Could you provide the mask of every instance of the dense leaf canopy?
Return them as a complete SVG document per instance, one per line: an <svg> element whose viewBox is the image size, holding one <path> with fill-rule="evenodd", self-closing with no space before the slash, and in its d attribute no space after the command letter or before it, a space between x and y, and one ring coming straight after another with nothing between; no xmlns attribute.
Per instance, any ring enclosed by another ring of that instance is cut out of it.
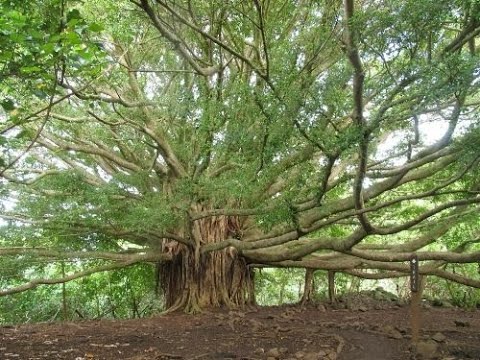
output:
<svg viewBox="0 0 480 360"><path fill-rule="evenodd" d="M268 0L236 1L93 0L89 1L42 1L31 8L22 2L2 1L1 29L2 161L3 232L0 255L16 256L19 262L28 257L104 259L105 264L59 279L37 279L18 288L3 289L2 295L35 287L38 283L59 282L140 262L170 261L173 246L192 248L200 255L231 249L253 266L303 267L334 270L371 278L405 276L413 252L423 261L419 271L480 288L480 279L448 272L449 263L474 263L480 260L479 234L480 88L480 4L479 0L336 1ZM235 224L227 236L206 238L200 229L223 219ZM47 24L42 16L55 8L58 18Z"/></svg>

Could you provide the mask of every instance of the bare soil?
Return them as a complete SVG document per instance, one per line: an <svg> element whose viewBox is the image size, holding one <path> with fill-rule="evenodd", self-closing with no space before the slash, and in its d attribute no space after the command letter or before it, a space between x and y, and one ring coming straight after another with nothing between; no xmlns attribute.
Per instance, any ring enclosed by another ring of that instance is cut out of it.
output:
<svg viewBox="0 0 480 360"><path fill-rule="evenodd" d="M146 319L49 323L0 327L0 359L64 359L81 360L114 359L118 360L177 359L238 359L251 360L256 359L353 360L440 359L446 360L463 359L480 359L480 310L467 311L455 308L422 308L421 313L419 342L412 348L410 307L396 305L340 309L327 305L301 307L297 306L261 307L236 311L221 310L194 315L175 313Z"/></svg>

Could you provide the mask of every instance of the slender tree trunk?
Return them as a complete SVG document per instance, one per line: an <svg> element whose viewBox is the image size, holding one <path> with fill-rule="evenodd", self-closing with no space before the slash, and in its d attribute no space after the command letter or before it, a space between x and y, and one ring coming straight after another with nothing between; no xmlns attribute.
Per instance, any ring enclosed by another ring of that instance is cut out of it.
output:
<svg viewBox="0 0 480 360"><path fill-rule="evenodd" d="M232 247L220 251L204 254L200 254L197 250L200 245L224 240L237 234L239 226L238 221L234 218L228 218L224 216L218 216L195 222L190 230L191 236L197 246L191 247L171 242L164 245L164 249L171 252L173 256L172 260L162 265L160 270L161 284L164 293L166 306L169 311L183 310L189 313L196 313L206 308L219 307L237 308L246 305L254 305L254 278L253 273L244 259Z"/></svg>
<svg viewBox="0 0 480 360"><path fill-rule="evenodd" d="M336 302L335 285L335 271L328 270L328 289L329 299L330 303L334 303Z"/></svg>
<svg viewBox="0 0 480 360"><path fill-rule="evenodd" d="M137 300L135 296L132 296L132 318L136 318L135 317L139 318L141 317L139 312Z"/></svg>
<svg viewBox="0 0 480 360"><path fill-rule="evenodd" d="M63 320L66 321L68 320L68 316L67 297L66 284L64 281L62 284L62 306ZM65 278L65 265L63 261L62 264L61 268L62 272L62 277Z"/></svg>
<svg viewBox="0 0 480 360"><path fill-rule="evenodd" d="M312 303L313 299L314 291L315 287L314 280L314 269L308 268L305 271L305 276L304 289L302 297L300 302L302 306L308 303Z"/></svg>

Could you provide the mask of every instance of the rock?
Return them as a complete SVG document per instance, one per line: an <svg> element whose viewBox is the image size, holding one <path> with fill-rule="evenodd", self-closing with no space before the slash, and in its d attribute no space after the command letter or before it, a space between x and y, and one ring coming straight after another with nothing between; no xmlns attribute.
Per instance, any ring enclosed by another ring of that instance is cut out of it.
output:
<svg viewBox="0 0 480 360"><path fill-rule="evenodd" d="M445 341L446 340L446 336L443 334L439 332L438 332L432 336L432 340L433 340L440 343Z"/></svg>
<svg viewBox="0 0 480 360"><path fill-rule="evenodd" d="M331 349L328 349L326 350L327 354L327 359L332 360L336 360L337 358L337 354L335 350Z"/></svg>
<svg viewBox="0 0 480 360"><path fill-rule="evenodd" d="M387 326L382 327L380 331L390 338L397 339L402 339L403 337L403 336L400 331L397 330L397 329L390 325L385 325Z"/></svg>
<svg viewBox="0 0 480 360"><path fill-rule="evenodd" d="M337 358L337 354L335 353L331 353L328 355L328 359L331 360L336 360Z"/></svg>
<svg viewBox="0 0 480 360"><path fill-rule="evenodd" d="M249 321L251 325L251 328L253 332L257 332L263 329L263 324L259 321L254 319L250 319Z"/></svg>
<svg viewBox="0 0 480 360"><path fill-rule="evenodd" d="M266 357L271 357L276 359L280 358L281 354L281 353L278 348L273 348L269 350L266 355L268 356Z"/></svg>
<svg viewBox="0 0 480 360"><path fill-rule="evenodd" d="M366 306L362 305L358 307L358 310L362 312L367 312L368 310L368 308Z"/></svg>
<svg viewBox="0 0 480 360"><path fill-rule="evenodd" d="M312 352L308 352L310 353L306 353L303 359L304 360L317 360L321 358L319 356L318 353Z"/></svg>
<svg viewBox="0 0 480 360"><path fill-rule="evenodd" d="M256 348L254 351L255 354L264 354L265 352L264 348L258 347L260 348Z"/></svg>
<svg viewBox="0 0 480 360"><path fill-rule="evenodd" d="M363 322L359 321L355 321L351 323L351 327L357 330L362 330L366 328L366 324Z"/></svg>
<svg viewBox="0 0 480 360"><path fill-rule="evenodd" d="M470 325L470 323L468 321L464 320L455 320L454 322L457 327L469 327Z"/></svg>
<svg viewBox="0 0 480 360"><path fill-rule="evenodd" d="M334 310L340 310L348 308L346 307L348 306L344 303L340 302L335 302L331 305Z"/></svg>
<svg viewBox="0 0 480 360"><path fill-rule="evenodd" d="M304 358L306 354L306 353L302 351L299 351L294 354L294 355L296 359L304 359Z"/></svg>
<svg viewBox="0 0 480 360"><path fill-rule="evenodd" d="M455 306L451 303L448 301L444 301L442 305L442 307L447 308L454 308Z"/></svg>
<svg viewBox="0 0 480 360"><path fill-rule="evenodd" d="M398 330L394 329L389 335L390 338L397 339L402 339L403 337L403 335Z"/></svg>
<svg viewBox="0 0 480 360"><path fill-rule="evenodd" d="M381 287L377 287L373 292L373 294L372 294L374 299L382 301L393 301L391 302L398 300L398 296L388 291L387 291Z"/></svg>
<svg viewBox="0 0 480 360"><path fill-rule="evenodd" d="M243 318L246 316L245 313L238 311L229 311L228 316L230 318L234 317Z"/></svg>
<svg viewBox="0 0 480 360"><path fill-rule="evenodd" d="M431 301L431 302L433 306L437 307L452 308L454 307L449 301L441 299L435 298Z"/></svg>
<svg viewBox="0 0 480 360"><path fill-rule="evenodd" d="M421 359L432 359L436 356L437 348L438 350L438 345L435 341L431 340L426 340L428 341L421 341L417 343L416 348L416 353L421 356Z"/></svg>
<svg viewBox="0 0 480 360"><path fill-rule="evenodd" d="M325 312L326 310L325 306L323 304L319 304L317 307L317 310L321 312Z"/></svg>
<svg viewBox="0 0 480 360"><path fill-rule="evenodd" d="M422 308L427 309L431 309L432 307L432 306L429 302L425 301L422 301L422 305L421 303Z"/></svg>
<svg viewBox="0 0 480 360"><path fill-rule="evenodd" d="M275 326L275 331L284 333L286 332L290 332L292 329L288 327ZM293 322L293 319L292 320Z"/></svg>
<svg viewBox="0 0 480 360"><path fill-rule="evenodd" d="M279 352L282 354L286 354L288 351L288 349L284 347L280 348L279 347Z"/></svg>

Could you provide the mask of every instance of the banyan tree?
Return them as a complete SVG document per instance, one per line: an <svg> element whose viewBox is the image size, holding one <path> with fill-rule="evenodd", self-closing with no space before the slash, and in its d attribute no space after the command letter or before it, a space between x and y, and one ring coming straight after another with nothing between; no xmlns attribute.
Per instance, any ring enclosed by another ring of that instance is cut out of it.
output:
<svg viewBox="0 0 480 360"><path fill-rule="evenodd" d="M216 1L160 0L64 2L58 16L64 26L46 42L59 45L55 62L45 65L52 76L35 79L36 69L30 69L29 84L37 89L26 89L2 111L2 216L4 223L0 254L21 260L29 256L55 259L98 259L104 262L60 278L30 280L21 286L1 290L3 295L145 262L157 267L167 307L191 311L220 306L238 307L255 301L254 274L257 267L296 267L341 272L364 278L388 278L408 275L410 258L415 254L420 262L420 274L439 277L472 287L480 287L480 277L467 277L450 270L449 264L475 263L480 260L478 211L480 200L480 93L480 2L473 0L458 1L290 0ZM12 81L25 82L22 73L15 73Z"/></svg>

